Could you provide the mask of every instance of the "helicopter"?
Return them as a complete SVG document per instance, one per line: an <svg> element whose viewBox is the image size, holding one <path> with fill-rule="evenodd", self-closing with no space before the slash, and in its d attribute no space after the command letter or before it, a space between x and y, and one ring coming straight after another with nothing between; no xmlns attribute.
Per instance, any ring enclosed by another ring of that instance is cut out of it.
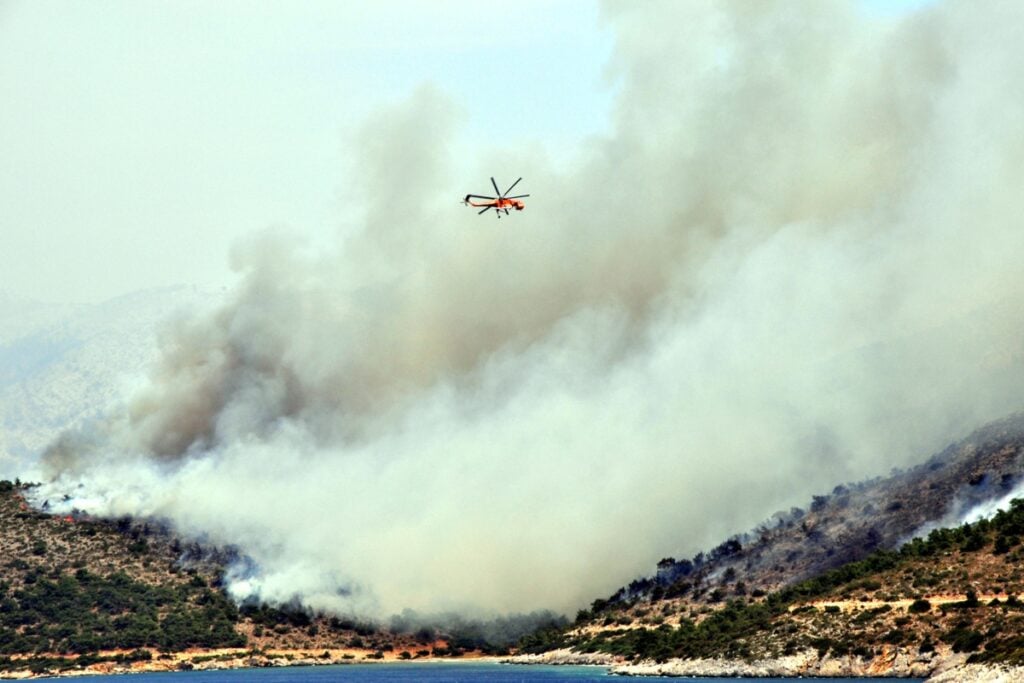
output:
<svg viewBox="0 0 1024 683"><path fill-rule="evenodd" d="M476 207L484 207L477 213L480 215L494 208L499 219L502 211L508 216L510 208L521 211L525 208L525 204L520 199L531 196L529 194L507 197L508 193L521 181L522 177L518 178L503 194L498 188L495 180L492 176L490 179L497 195L496 197L467 194L462 202L466 205ZM479 203L471 201L471 198L486 200Z"/></svg>

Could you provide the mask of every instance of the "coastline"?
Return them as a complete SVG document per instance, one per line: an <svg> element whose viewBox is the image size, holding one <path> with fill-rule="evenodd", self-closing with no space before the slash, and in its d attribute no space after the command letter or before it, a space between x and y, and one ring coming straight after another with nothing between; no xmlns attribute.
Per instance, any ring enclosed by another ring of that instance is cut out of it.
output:
<svg viewBox="0 0 1024 683"><path fill-rule="evenodd" d="M391 651L378 658L370 651L345 649L325 650L317 653L306 650L272 649L260 651L224 648L215 650L198 649L172 653L150 653L152 658L132 661L115 659L132 653L106 650L98 655L106 659L80 668L29 668L35 659L31 657L14 657L25 662L26 668L0 673L0 680L27 680L40 678L185 671L198 671L277 667L413 663L498 663L527 666L538 665L591 666L607 667L609 675L630 677L743 678L916 678L931 683L1010 683L1024 680L1024 668L967 663L967 654L946 652L930 657L913 657L895 650L872 659L856 657L821 657L813 650L789 656L748 662L722 659L671 659L664 662L645 660L635 662L604 653L582 653L562 649L534 655L495 656L469 652L458 658L429 656L406 659ZM72 663L77 656L52 657Z"/></svg>
<svg viewBox="0 0 1024 683"><path fill-rule="evenodd" d="M197 649L171 653L150 652L151 658L131 661L116 658L131 654L125 651L101 651L98 656L105 660L77 668L32 670L31 665L40 659L27 656L13 656L12 661L25 661L25 668L9 671L0 671L0 680L28 680L37 678L72 677L119 674L219 670L277 667L371 664L420 663L500 663L508 658L469 652L459 657L425 657L401 658L397 652L387 651L380 658L373 656L373 651L346 649L327 649L316 652L308 650L270 649L259 651L242 648L224 648L215 650ZM72 662L79 658L75 656L50 656L49 658Z"/></svg>
<svg viewBox="0 0 1024 683"><path fill-rule="evenodd" d="M579 653L565 648L535 655L517 655L504 659L509 663L527 665L599 665L609 667L609 674L618 676L707 678L714 677L765 678L812 678L919 678L931 683L1010 683L1024 680L1024 668L984 664L967 664L967 654L948 652L912 656L896 649L888 650L878 657L867 659L854 656L840 657L820 656L813 650L789 656L747 662L721 659L672 659L662 662L647 660L634 662L603 653Z"/></svg>

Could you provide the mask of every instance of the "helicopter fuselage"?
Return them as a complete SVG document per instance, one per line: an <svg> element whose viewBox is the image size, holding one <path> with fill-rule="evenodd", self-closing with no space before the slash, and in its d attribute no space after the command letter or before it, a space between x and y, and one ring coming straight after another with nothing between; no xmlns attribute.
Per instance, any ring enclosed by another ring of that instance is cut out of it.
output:
<svg viewBox="0 0 1024 683"><path fill-rule="evenodd" d="M494 178L490 177L491 182L497 196L490 196L471 194L467 194L463 200L464 204L483 209L477 213L481 215L493 208L499 219L502 212L508 214L510 208L520 212L526 207L521 198L529 197L529 193L511 197L507 196L522 179L520 176L505 192L501 192ZM483 200L478 202L471 201L472 199Z"/></svg>
<svg viewBox="0 0 1024 683"><path fill-rule="evenodd" d="M464 201L468 205L476 207L493 207L496 209L514 209L521 212L525 207L525 203L517 199L512 199L500 198L477 203L472 201L468 195Z"/></svg>

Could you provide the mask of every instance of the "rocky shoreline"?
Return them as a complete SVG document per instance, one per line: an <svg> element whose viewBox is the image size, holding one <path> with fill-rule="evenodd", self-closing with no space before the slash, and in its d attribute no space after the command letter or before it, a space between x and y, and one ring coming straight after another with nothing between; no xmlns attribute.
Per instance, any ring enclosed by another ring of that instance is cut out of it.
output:
<svg viewBox="0 0 1024 683"><path fill-rule="evenodd" d="M536 655L520 655L503 660L513 664L586 665L608 666L610 674L622 676L701 677L785 678L814 677L866 677L922 678L931 683L997 683L1024 682L1024 669L994 665L966 664L966 654L947 652L912 656L903 651L892 649L875 658L819 656L814 650L790 656L748 662L720 659L674 659L659 663L652 661L631 662L603 653L578 653L566 648Z"/></svg>
<svg viewBox="0 0 1024 683"><path fill-rule="evenodd" d="M820 657L814 650L790 656L748 662L720 659L669 660L665 662L644 661L632 662L604 653L578 653L566 648L535 655L519 655L505 658L473 656L464 659L438 658L421 658L416 660L348 658L332 652L317 656L304 652L255 653L251 652L198 652L178 653L167 658L130 662L101 662L80 669L34 672L27 670L0 672L0 679L21 680L43 677L62 677L153 672L218 670L294 666L387 663L406 661L453 663L490 661L518 665L562 665L607 667L610 675L634 677L685 677L690 678L731 677L752 678L865 677L919 678L931 683L1024 683L1024 669L995 665L967 664L965 654L949 653L911 657L899 651L888 652L872 659L856 657Z"/></svg>

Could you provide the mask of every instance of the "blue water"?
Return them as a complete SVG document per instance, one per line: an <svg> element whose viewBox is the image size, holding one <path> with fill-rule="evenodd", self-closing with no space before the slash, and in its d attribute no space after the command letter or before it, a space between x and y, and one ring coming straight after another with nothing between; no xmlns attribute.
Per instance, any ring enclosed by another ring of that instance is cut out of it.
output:
<svg viewBox="0 0 1024 683"><path fill-rule="evenodd" d="M305 667L268 668L215 671L133 674L129 676L90 676L81 680L86 683L240 683L251 681L258 683L324 683L343 682L366 683L398 682L453 683L608 683L612 681L643 681L643 678L610 678L606 669L599 667L555 666L518 666L494 664L456 663L401 663L397 664L363 664ZM831 683L863 683L864 679L805 679L801 681L821 681ZM707 683L752 679L716 678L674 680L696 680ZM788 681L793 679L756 679L761 683ZM909 682L922 679L902 679Z"/></svg>

